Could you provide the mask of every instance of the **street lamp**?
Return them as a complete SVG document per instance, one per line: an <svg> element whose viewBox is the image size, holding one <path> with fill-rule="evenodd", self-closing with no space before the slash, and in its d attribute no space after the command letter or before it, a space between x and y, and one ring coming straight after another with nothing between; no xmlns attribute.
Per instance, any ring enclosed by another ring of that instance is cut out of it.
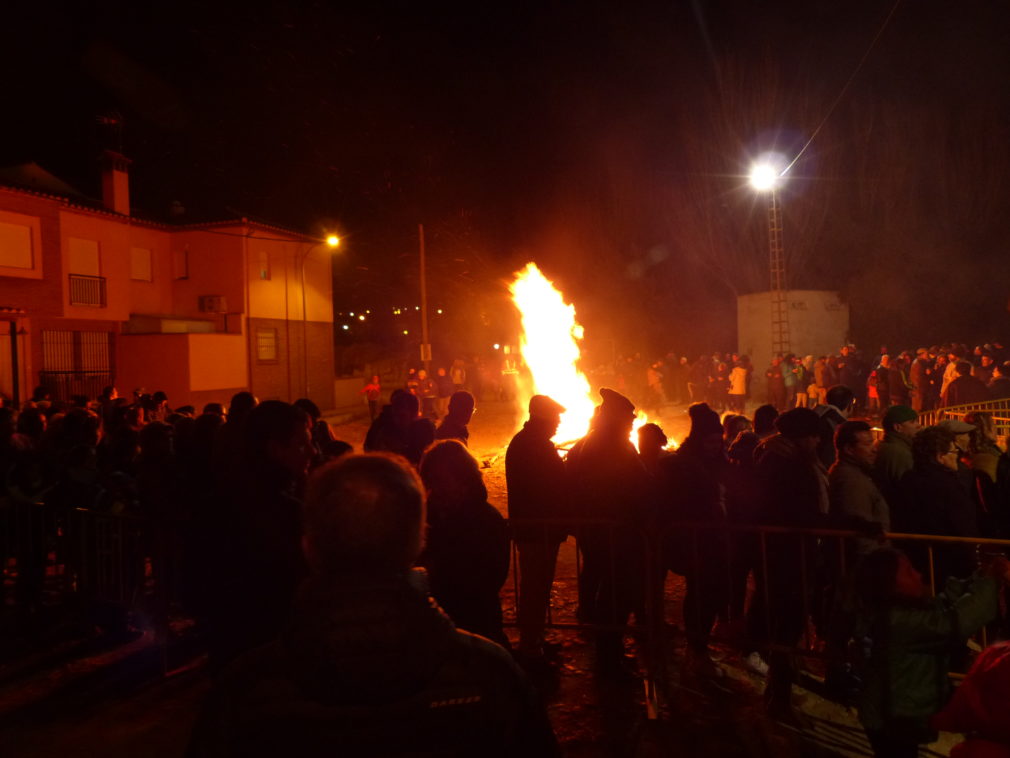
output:
<svg viewBox="0 0 1010 758"><path fill-rule="evenodd" d="M768 194L768 219L772 346L772 355L788 353L790 348L786 268L782 235L782 222L781 207L777 190L782 184L785 171L779 169L771 161L763 160L752 166L749 176L749 182L754 191Z"/></svg>
<svg viewBox="0 0 1010 758"><path fill-rule="evenodd" d="M307 323L307 307L305 273L305 266L307 259L315 249L325 245L332 250L338 248L341 239L335 234L328 234L325 239L309 247L301 257L299 267L302 305L303 361L304 397L309 398L310 386L308 368Z"/></svg>

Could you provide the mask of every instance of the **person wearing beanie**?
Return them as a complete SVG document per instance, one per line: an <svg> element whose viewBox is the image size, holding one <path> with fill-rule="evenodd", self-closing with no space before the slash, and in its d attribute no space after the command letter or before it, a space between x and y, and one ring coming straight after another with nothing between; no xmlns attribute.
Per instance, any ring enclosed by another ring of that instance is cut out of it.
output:
<svg viewBox="0 0 1010 758"><path fill-rule="evenodd" d="M775 424L778 433L763 442L755 452L756 473L761 491L760 520L765 525L804 529L826 527L829 503L826 473L816 454L820 436L820 416L809 408L794 408L778 417ZM790 648L798 644L806 624L805 608L813 607L803 592L814 587L811 558L817 554L816 538L787 534L769 534L766 538L767 572L767 616L771 626L766 630L770 644ZM791 655L773 651L769 656L768 684L765 690L765 704L769 715L776 720L794 724L802 721L791 705L791 689L795 674ZM758 592L750 610L757 620L765 617L765 593Z"/></svg>
<svg viewBox="0 0 1010 758"><path fill-rule="evenodd" d="M563 519L571 514L572 498L566 479L564 464L552 440L557 430L565 408L547 395L535 395L530 400L528 421L509 443L505 457L508 512L513 539L517 547L520 578L520 602L518 611L519 635L518 659L525 665L542 666L544 662L544 632L559 547L567 538L567 527L557 523L524 524L524 520Z"/></svg>
<svg viewBox="0 0 1010 758"><path fill-rule="evenodd" d="M881 423L884 430L884 439L878 443L874 465L874 475L877 485L892 509L896 506L900 497L900 482L903 476L913 468L912 441L921 428L917 412L909 406L896 405L886 410Z"/></svg>
<svg viewBox="0 0 1010 758"><path fill-rule="evenodd" d="M566 468L581 517L611 521L614 526L582 526L577 537L584 557L579 592L579 617L587 622L612 627L623 626L641 598L643 588L641 559L643 554L639 528L647 516L650 490L648 475L630 439L636 408L626 397L611 389L600 389L602 402L592 429L572 449L566 459ZM602 674L618 674L624 662L623 636L620 631L600 631L596 640L597 666Z"/></svg>
<svg viewBox="0 0 1010 758"><path fill-rule="evenodd" d="M673 529L668 524L679 522L714 524L721 525L727 523L726 490L728 463L724 450L722 425L718 415L705 403L694 403L689 409L691 432L678 449L663 465L663 490L660 508L661 523L667 524L664 554L687 580L683 614L688 646L684 669L690 674L705 676L720 673L708 654L709 638L718 613L728 602L728 575L729 555L726 532L707 529Z"/></svg>

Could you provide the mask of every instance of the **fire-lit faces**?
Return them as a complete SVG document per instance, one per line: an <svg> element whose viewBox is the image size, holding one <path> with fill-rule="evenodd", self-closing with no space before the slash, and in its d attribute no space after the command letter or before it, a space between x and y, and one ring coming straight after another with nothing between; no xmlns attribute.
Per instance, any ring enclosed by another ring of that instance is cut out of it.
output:
<svg viewBox="0 0 1010 758"><path fill-rule="evenodd" d="M942 466L953 471L958 471L958 466L959 454L960 452L956 446L950 446L952 447L945 452L941 453L937 453L936 458L937 462Z"/></svg>
<svg viewBox="0 0 1010 758"><path fill-rule="evenodd" d="M893 429L899 435L909 439L915 436L921 430L921 423L917 418L909 421L894 424Z"/></svg>
<svg viewBox="0 0 1010 758"><path fill-rule="evenodd" d="M918 598L923 596L926 592L926 588L923 582L922 576L905 555L901 555L899 560L895 578L895 594L900 597Z"/></svg>
<svg viewBox="0 0 1010 758"><path fill-rule="evenodd" d="M847 446L844 451L848 456L865 465L870 466L874 463L876 456L876 450L872 432L868 431L861 431L856 433L855 438L855 442Z"/></svg>

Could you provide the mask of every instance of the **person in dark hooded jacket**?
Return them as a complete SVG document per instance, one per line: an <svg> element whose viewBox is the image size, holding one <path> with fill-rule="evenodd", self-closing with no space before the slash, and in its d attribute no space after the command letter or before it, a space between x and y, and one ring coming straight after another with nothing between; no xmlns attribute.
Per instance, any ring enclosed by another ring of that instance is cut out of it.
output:
<svg viewBox="0 0 1010 758"><path fill-rule="evenodd" d="M433 597L459 628L484 636L507 648L511 647L502 627L502 613L499 594L508 574L510 556L508 527L503 517L487 500L488 493L483 481L478 463L458 439L449 439L434 443L424 454L419 471L428 493L427 502L428 523L427 544L418 564L427 568Z"/></svg>
<svg viewBox="0 0 1010 758"><path fill-rule="evenodd" d="M381 453L344 457L317 470L311 482L306 504L304 549L310 573L300 590L290 619L277 640L240 658L219 678L198 719L189 744L188 758L255 756L409 756L416 758L487 756L560 756L546 713L526 679L506 651L486 639L458 630L428 597L422 572L410 570L422 549L425 512L423 485L405 460Z"/></svg>
<svg viewBox="0 0 1010 758"><path fill-rule="evenodd" d="M728 462L724 450L723 429L718 416L706 403L695 403L689 409L691 432L675 453L663 462L664 491L663 509L672 520L699 524L722 525L727 523L726 485L728 473ZM678 560L684 568L687 587L684 602L684 617L688 646L687 666L696 673L703 674L715 673L713 663L708 654L708 640L717 615L728 602L728 580L726 568L730 561L726 533L714 530L696 529L671 535L677 542L669 548L686 553Z"/></svg>
<svg viewBox="0 0 1010 758"><path fill-rule="evenodd" d="M827 475L816 454L820 438L820 419L813 410L797 408L780 415L775 424L778 434L765 440L755 452L756 470L762 494L760 518L763 525L799 528L818 528L826 525L829 504ZM770 640L774 645L792 647L799 642L807 618L816 550L816 539L786 534L769 534L764 542L767 559L767 612ZM794 672L791 656L774 651L769 657L768 684L765 691L765 701L771 716L790 722L796 718L790 701ZM751 610L760 619L764 612L764 593L758 592Z"/></svg>

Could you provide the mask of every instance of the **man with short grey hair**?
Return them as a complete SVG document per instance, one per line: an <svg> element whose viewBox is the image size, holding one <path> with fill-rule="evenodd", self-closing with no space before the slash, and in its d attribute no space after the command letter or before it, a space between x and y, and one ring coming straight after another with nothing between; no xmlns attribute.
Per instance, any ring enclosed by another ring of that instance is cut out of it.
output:
<svg viewBox="0 0 1010 758"><path fill-rule="evenodd" d="M219 679L195 728L189 750L190 758L240 756L316 756L322 754L404 756L475 756L560 755L546 712L522 673L505 650L486 639L456 629L429 597L422 572L411 569L422 548L425 510L424 487L405 459L385 453L348 456L319 469L311 479L305 510L303 547L310 572L279 639L240 658Z"/></svg>

